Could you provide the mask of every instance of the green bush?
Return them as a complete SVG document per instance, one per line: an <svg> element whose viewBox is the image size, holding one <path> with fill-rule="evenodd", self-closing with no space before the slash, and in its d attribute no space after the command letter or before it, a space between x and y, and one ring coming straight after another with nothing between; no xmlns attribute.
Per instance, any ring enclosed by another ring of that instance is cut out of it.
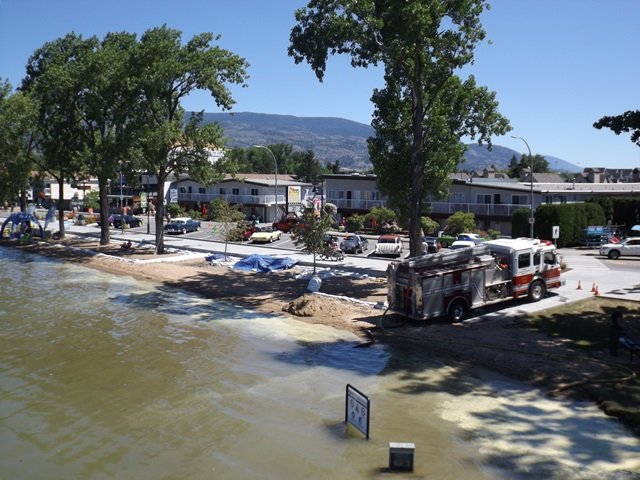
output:
<svg viewBox="0 0 640 480"><path fill-rule="evenodd" d="M373 224L375 221L376 227L376 232L380 232L382 228L382 225L386 223L391 224L396 220L396 213L392 210L388 208L384 207L374 207L364 216L364 220Z"/></svg>
<svg viewBox="0 0 640 480"><path fill-rule="evenodd" d="M448 233L452 235L456 235L462 233L471 232L475 229L476 223L474 214L470 212L468 213L458 211L449 217L446 221L448 228Z"/></svg>
<svg viewBox="0 0 640 480"><path fill-rule="evenodd" d="M424 217L420 217L420 222L422 230L425 235L435 235L440 227L438 222L434 220L429 217Z"/></svg>
<svg viewBox="0 0 640 480"><path fill-rule="evenodd" d="M530 233L530 229L528 221L530 213L530 208L518 208L514 213L512 217L512 231L511 235L513 238L522 237L529 237Z"/></svg>
<svg viewBox="0 0 640 480"><path fill-rule="evenodd" d="M167 207L168 212L171 216L173 218L185 216L185 212L183 208L178 204L170 203Z"/></svg>
<svg viewBox="0 0 640 480"><path fill-rule="evenodd" d="M364 217L357 214L355 214L347 218L346 223L346 228L347 232L351 232L353 233L361 231L364 229Z"/></svg>
<svg viewBox="0 0 640 480"><path fill-rule="evenodd" d="M606 225L604 209L597 203L593 202L585 202L587 203L541 205L536 210L536 221L535 230L536 234L539 238L548 239L552 239L552 226L559 226L560 230L560 234L557 244L560 247L576 246L580 245L581 230L591 225Z"/></svg>

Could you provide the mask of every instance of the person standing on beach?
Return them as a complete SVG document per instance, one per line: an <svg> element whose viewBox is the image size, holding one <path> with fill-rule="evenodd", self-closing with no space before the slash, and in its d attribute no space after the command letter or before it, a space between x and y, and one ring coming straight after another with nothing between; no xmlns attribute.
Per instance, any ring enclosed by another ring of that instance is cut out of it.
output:
<svg viewBox="0 0 640 480"><path fill-rule="evenodd" d="M623 321L623 316L622 309L619 305L612 313L610 318L611 322L610 329L610 354L617 357L618 353L617 350L620 337L622 336L624 331L622 323Z"/></svg>

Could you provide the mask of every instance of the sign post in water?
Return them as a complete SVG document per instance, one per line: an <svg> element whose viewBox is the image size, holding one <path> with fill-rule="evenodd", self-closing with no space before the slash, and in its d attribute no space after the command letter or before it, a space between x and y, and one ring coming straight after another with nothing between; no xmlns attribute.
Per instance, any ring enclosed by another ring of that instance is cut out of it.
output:
<svg viewBox="0 0 640 480"><path fill-rule="evenodd" d="M369 428L370 402L368 397L351 385L347 384L346 388L345 407L345 422L352 425L364 435L368 440L369 436Z"/></svg>

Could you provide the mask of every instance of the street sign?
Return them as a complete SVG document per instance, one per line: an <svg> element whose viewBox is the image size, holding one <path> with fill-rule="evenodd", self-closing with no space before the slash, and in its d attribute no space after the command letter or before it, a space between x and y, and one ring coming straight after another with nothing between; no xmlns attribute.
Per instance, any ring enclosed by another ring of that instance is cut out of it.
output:
<svg viewBox="0 0 640 480"><path fill-rule="evenodd" d="M558 239L559 237L559 231L560 227L558 226L552 226L552 238L554 239Z"/></svg>
<svg viewBox="0 0 640 480"><path fill-rule="evenodd" d="M347 383L346 390L345 422L351 424L364 435L368 440L369 436L369 426L370 404L368 397Z"/></svg>
<svg viewBox="0 0 640 480"><path fill-rule="evenodd" d="M178 190L173 188L171 189L170 190L170 203L177 203L178 201Z"/></svg>

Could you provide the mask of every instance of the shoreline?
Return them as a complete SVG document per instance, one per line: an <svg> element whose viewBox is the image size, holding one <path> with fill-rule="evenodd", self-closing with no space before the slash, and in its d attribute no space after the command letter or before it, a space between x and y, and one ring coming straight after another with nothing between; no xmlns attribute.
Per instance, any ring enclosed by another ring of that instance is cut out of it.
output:
<svg viewBox="0 0 640 480"><path fill-rule="evenodd" d="M209 298L223 300L265 313L283 315L308 323L318 323L350 331L362 338L362 347L379 341L398 353L412 351L410 368L419 368L425 358L437 359L457 369L462 374L476 375L482 369L530 384L545 394L561 399L585 400L598 404L597 399L582 397L574 387L602 374L609 364L608 359L590 356L566 346L562 339L552 338L525 328L525 317L513 317L457 324L450 324L443 321L417 322L391 315L370 306L386 301L386 279L377 277L359 278L337 275L322 280L321 295L307 292L308 280L303 277L304 269L300 268L270 273L248 273L210 264L202 257L169 254L154 262L146 261L158 256L138 248L131 252L121 249L117 242L101 247L97 241L70 237L60 243L37 242L29 245L19 245L15 242L0 241L0 245L79 264L117 275L127 275L137 279L158 283L170 288L181 289Z"/></svg>

